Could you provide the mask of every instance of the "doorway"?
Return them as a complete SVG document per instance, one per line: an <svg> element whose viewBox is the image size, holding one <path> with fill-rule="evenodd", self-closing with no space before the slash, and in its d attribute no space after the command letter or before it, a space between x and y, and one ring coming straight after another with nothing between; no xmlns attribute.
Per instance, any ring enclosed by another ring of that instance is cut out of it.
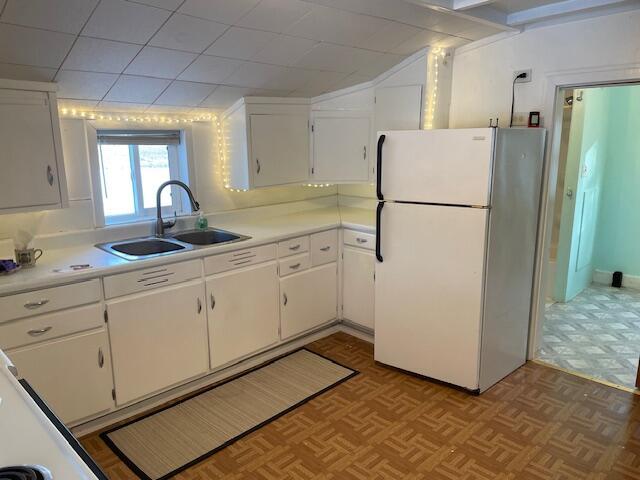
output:
<svg viewBox="0 0 640 480"><path fill-rule="evenodd" d="M544 288L546 301L540 345L536 355L537 359L597 380L634 389L640 352L640 212L640 133L640 85L620 85L564 89L560 90L563 100L558 170L550 253ZM612 287L614 272L622 272L622 287Z"/></svg>

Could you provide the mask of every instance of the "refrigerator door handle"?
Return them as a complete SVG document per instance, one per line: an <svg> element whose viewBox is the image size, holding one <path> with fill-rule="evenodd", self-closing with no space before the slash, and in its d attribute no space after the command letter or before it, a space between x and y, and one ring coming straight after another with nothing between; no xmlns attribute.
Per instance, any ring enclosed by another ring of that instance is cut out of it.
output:
<svg viewBox="0 0 640 480"><path fill-rule="evenodd" d="M376 189L377 187L377 197L380 201L384 200L382 192L382 184L381 186L382 178L382 149L384 142L387 136L383 134L378 138L377 149L377 166L376 170L377 176Z"/></svg>
<svg viewBox="0 0 640 480"><path fill-rule="evenodd" d="M381 254L381 218L382 210L384 206L384 202L378 202L376 213L376 234L375 253L377 260L381 263L383 262L383 258Z"/></svg>

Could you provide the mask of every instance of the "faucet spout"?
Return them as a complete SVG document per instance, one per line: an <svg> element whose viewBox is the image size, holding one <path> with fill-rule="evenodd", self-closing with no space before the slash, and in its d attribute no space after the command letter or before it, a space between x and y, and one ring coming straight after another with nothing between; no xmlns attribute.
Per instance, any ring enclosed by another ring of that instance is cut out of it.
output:
<svg viewBox="0 0 640 480"><path fill-rule="evenodd" d="M169 185L175 185L180 187L185 190L191 203L191 207L194 212L200 209L199 203L195 199L191 190L186 184L178 180L170 180L161 184L158 188L156 196L156 227L155 232L156 236L160 237L164 236L164 232L166 228L170 228L175 225L175 221L166 222L162 220L161 203L161 194L164 188Z"/></svg>

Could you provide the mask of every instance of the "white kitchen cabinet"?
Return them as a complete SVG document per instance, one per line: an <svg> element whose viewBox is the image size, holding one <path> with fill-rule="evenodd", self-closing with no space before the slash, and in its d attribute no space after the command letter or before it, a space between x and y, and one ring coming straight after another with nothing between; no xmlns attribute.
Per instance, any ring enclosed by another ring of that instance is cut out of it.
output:
<svg viewBox="0 0 640 480"><path fill-rule="evenodd" d="M224 115L223 121L225 130L227 175L226 181L231 188L248 189L278 185L301 183L309 179L309 106L307 100L297 99L281 99L254 97L247 97L236 102Z"/></svg>
<svg viewBox="0 0 640 480"><path fill-rule="evenodd" d="M409 85L407 86L381 87L375 89L375 106L374 110L375 126L375 132L389 130L415 130L420 129L420 125L422 108L422 85Z"/></svg>
<svg viewBox="0 0 640 480"><path fill-rule="evenodd" d="M343 317L348 320L370 329L374 329L374 293L375 289L374 278L375 257L373 251L346 246L343 251Z"/></svg>
<svg viewBox="0 0 640 480"><path fill-rule="evenodd" d="M107 307L117 404L122 405L207 372L209 364L207 324L203 282L197 280L107 301Z"/></svg>
<svg viewBox="0 0 640 480"><path fill-rule="evenodd" d="M55 84L6 80L0 80L0 135L2 175L0 175L0 213L58 208L65 206L68 201L55 89Z"/></svg>
<svg viewBox="0 0 640 480"><path fill-rule="evenodd" d="M371 120L369 115L360 114L359 116L344 114L335 114L330 116L324 112L316 115L312 120L313 143L312 176L313 181L340 183L365 182L369 177L369 163L371 136Z"/></svg>
<svg viewBox="0 0 640 480"><path fill-rule="evenodd" d="M12 350L6 352L17 368L21 377L26 379L63 422L70 423L108 410L113 406L112 391L113 385L107 332L103 329L80 334Z"/></svg>
<svg viewBox="0 0 640 480"><path fill-rule="evenodd" d="M278 341L279 318L277 262L272 261L267 263L230 271L208 278L206 282L208 313L210 356L210 367L215 368L274 344Z"/></svg>
<svg viewBox="0 0 640 480"><path fill-rule="evenodd" d="M331 263L301 272L280 279L281 338L285 339L306 331L337 318L337 263Z"/></svg>

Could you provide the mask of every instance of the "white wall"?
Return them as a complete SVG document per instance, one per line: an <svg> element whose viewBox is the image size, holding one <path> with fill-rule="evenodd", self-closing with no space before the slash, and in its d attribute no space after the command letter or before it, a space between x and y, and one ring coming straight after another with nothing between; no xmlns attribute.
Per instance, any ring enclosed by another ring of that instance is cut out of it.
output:
<svg viewBox="0 0 640 480"><path fill-rule="evenodd" d="M450 113L450 128L487 126L489 118L499 117L501 126L508 126L511 100L511 85L514 70L532 68L532 82L516 86L516 112L543 111L547 75L584 69L604 69L616 66L640 63L640 10L556 25L536 28L483 45L486 39L460 48L455 53L453 64L453 77Z"/></svg>

